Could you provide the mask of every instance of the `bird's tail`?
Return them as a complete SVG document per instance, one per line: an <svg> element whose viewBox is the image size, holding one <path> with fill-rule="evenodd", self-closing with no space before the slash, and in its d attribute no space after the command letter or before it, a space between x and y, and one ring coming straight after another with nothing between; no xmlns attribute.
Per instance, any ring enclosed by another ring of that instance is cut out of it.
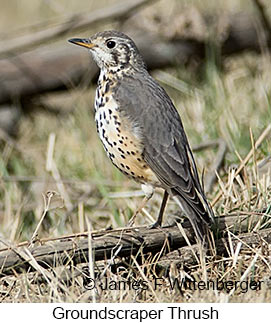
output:
<svg viewBox="0 0 271 323"><path fill-rule="evenodd" d="M187 143L186 147L187 151L187 155L190 166L190 173L192 181L186 191L182 187L182 186L171 189L175 201L183 211L190 221L193 228L197 237L202 243L206 242L207 238L208 229L211 223L214 223L214 214L212 209L206 198L203 188L200 182L195 161L190 147Z"/></svg>
<svg viewBox="0 0 271 323"><path fill-rule="evenodd" d="M187 200L179 194L175 194L174 193L173 198L177 204L188 218L193 228L195 233L198 240L203 243L206 242L208 230L211 220L210 222L210 217L208 213L203 206L202 202L201 201L197 195L196 201L194 200L192 204L191 201Z"/></svg>

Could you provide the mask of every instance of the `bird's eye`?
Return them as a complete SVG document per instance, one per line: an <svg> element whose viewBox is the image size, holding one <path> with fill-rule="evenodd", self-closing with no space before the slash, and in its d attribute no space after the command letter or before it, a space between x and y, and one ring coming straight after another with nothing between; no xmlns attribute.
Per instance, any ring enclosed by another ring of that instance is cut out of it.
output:
<svg viewBox="0 0 271 323"><path fill-rule="evenodd" d="M116 44L115 41L108 41L107 44L106 44L109 49L110 49L114 48Z"/></svg>

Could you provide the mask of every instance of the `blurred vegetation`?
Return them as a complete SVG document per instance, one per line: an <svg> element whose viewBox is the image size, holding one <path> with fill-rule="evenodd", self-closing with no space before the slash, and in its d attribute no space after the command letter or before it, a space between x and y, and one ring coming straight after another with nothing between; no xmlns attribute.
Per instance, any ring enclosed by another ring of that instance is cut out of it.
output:
<svg viewBox="0 0 271 323"><path fill-rule="evenodd" d="M55 115L43 112L32 113L24 116L20 122L18 135L15 145L0 138L0 238L13 243L30 239L44 209L42 194L50 190L60 192L59 182L70 204L70 208L56 208L51 210L45 220L39 233L39 237L54 237L65 234L87 230L86 219L90 221L94 229L125 226L142 198L133 194L140 189L139 185L125 178L108 160L96 132L93 114L93 107L95 86L84 90L75 89L70 91L56 94L48 94L43 97L51 106L60 108L62 113ZM255 141L267 125L271 123L271 65L270 54L265 52L258 54L247 52L225 59L223 66L218 67L211 55L199 69L192 66L168 68L162 71L173 79L173 85L166 82L156 70L153 74L171 96L182 118L185 129L192 146L212 139L223 138L229 147L223 169L218 173L223 183L229 182L231 169L240 163L240 158L244 158L252 147L250 130ZM1 1L0 22L0 38L18 29L39 22L56 21L60 17L105 6L109 1L70 0L48 1ZM255 170L255 163L269 156L271 149L271 141L269 137L255 153L255 157L246 168L246 174L249 178L242 188L235 184L230 194L222 197L215 207L215 214L228 213L233 210L246 211L256 211L270 206L270 176L262 182ZM179 1L178 6L180 11L185 7L192 5L205 12L236 12L240 10L253 11L252 2L246 0L214 1ZM145 214L137 216L137 224L150 224L156 218L162 196L159 189L147 206ZM209 168L215 157L216 149L210 149L195 154L196 159L200 172ZM48 139L51 133L55 134L55 144L53 152L53 160L61 179L57 184L55 173L45 168L48 155ZM207 197L211 200L222 187L218 182ZM168 5L166 0L152 6L154 12ZM260 198L255 203L251 203L251 198L255 192L255 182ZM176 212L176 205L172 201L167 208L167 214ZM181 90L180 84L185 85L186 91ZM104 29L110 27L109 23Z"/></svg>

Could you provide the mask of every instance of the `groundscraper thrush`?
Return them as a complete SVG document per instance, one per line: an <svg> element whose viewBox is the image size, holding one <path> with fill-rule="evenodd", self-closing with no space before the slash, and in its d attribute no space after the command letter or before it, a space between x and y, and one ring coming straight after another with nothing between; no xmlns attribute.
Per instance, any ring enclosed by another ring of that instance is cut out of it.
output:
<svg viewBox="0 0 271 323"><path fill-rule="evenodd" d="M206 229L213 216L213 212L207 201L200 182L195 162L179 115L171 100L163 88L151 77L141 56L133 40L123 33L116 31L104 31L86 39L72 38L69 42L88 48L100 69L100 73L95 100L95 119L98 133L108 156L114 165L124 174L142 184L142 188L145 193L144 204L152 195L155 187L162 187L165 191L164 196L158 218L154 226L161 225L165 207L169 195L174 199L190 221L198 239L204 240L206 233Z"/></svg>

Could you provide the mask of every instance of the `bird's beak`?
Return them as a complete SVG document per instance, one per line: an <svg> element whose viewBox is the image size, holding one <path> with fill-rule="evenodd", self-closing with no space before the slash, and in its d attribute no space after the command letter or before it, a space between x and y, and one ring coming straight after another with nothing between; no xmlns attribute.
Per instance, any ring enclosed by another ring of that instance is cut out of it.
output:
<svg viewBox="0 0 271 323"><path fill-rule="evenodd" d="M73 39L69 39L68 41L77 45L85 47L89 49L91 49L96 46L95 44L90 41L90 39L85 39L75 38L71 38Z"/></svg>

